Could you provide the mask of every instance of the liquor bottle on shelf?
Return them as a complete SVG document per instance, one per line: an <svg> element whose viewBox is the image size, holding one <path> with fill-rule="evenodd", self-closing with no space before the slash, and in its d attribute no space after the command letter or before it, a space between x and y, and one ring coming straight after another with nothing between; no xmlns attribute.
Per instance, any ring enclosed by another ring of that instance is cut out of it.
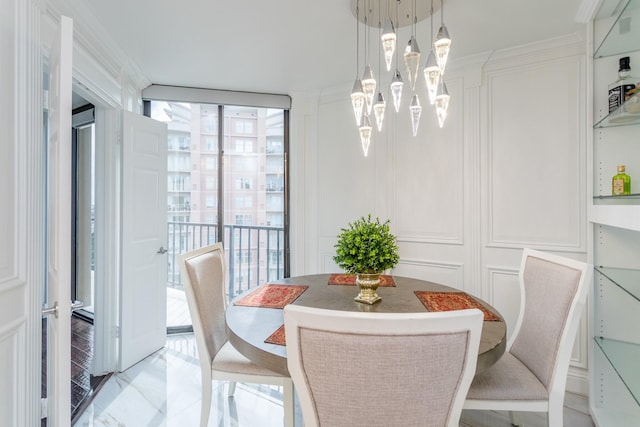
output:
<svg viewBox="0 0 640 427"><path fill-rule="evenodd" d="M630 59L628 56L619 59L619 69L618 73L619 79L609 85L608 90L609 114L624 104L625 99L628 92L636 88L636 83L640 82L640 78L635 77L631 77Z"/></svg>
<svg viewBox="0 0 640 427"><path fill-rule="evenodd" d="M622 195L631 194L631 181L630 176L625 173L625 165L618 165L617 168L618 173L612 178L612 195Z"/></svg>

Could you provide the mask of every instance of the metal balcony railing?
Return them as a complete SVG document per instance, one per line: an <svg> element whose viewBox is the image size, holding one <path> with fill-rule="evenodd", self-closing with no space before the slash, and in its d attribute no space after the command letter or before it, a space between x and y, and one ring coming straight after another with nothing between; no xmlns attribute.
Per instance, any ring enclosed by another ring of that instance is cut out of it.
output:
<svg viewBox="0 0 640 427"><path fill-rule="evenodd" d="M284 228L268 226L223 225L223 242L228 269L228 295L230 299L245 291L256 287L269 281L280 279L284 277ZM168 222L167 232L168 238L168 268L167 275L168 285L174 288L182 289L182 284L178 262L178 255L219 241L217 234L217 226L213 224L174 222Z"/></svg>

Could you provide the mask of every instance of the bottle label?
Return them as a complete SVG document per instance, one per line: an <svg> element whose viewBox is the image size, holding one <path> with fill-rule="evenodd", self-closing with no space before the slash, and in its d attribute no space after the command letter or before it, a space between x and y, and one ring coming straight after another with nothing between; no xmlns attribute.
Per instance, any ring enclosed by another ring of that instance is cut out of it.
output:
<svg viewBox="0 0 640 427"><path fill-rule="evenodd" d="M622 195L624 192L624 180L621 178L614 178L612 183L613 195Z"/></svg>
<svg viewBox="0 0 640 427"><path fill-rule="evenodd" d="M615 110L623 104L626 96L627 92L635 88L635 84L626 84L615 87L609 90L608 94L609 110L609 114Z"/></svg>

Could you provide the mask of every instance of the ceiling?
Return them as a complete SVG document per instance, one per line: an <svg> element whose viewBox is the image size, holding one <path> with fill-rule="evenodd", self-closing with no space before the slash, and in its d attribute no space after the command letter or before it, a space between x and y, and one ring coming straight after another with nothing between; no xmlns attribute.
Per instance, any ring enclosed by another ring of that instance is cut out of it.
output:
<svg viewBox="0 0 640 427"><path fill-rule="evenodd" d="M351 0L244 0L230 1L208 0L85 0L84 4L92 11L106 31L152 83L170 85L283 94L329 89L352 83L356 73L356 20L351 10ZM445 21L452 39L451 61L473 54L515 46L584 30L584 24L575 20L595 0L446 0L444 7ZM419 45L428 46L428 25L426 21L415 30ZM399 36L402 47L408 42L409 28L405 26ZM439 27L440 15L436 11L433 25ZM377 66L377 53L372 53L372 65ZM360 25L361 45L365 26ZM378 38L374 27L371 38Z"/></svg>

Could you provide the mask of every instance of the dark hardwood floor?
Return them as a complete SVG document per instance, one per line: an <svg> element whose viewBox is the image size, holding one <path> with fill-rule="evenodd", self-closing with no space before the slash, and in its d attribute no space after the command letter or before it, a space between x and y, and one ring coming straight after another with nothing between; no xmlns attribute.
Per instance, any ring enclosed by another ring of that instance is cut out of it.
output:
<svg viewBox="0 0 640 427"><path fill-rule="evenodd" d="M95 394L110 375L94 377L90 372L93 355L93 336L94 332L92 323L74 315L71 320L71 403L72 425L89 403ZM46 397L46 342L47 336L46 319L43 319L42 328L42 386L41 393L42 397ZM46 426L46 419L43 419L42 427Z"/></svg>

